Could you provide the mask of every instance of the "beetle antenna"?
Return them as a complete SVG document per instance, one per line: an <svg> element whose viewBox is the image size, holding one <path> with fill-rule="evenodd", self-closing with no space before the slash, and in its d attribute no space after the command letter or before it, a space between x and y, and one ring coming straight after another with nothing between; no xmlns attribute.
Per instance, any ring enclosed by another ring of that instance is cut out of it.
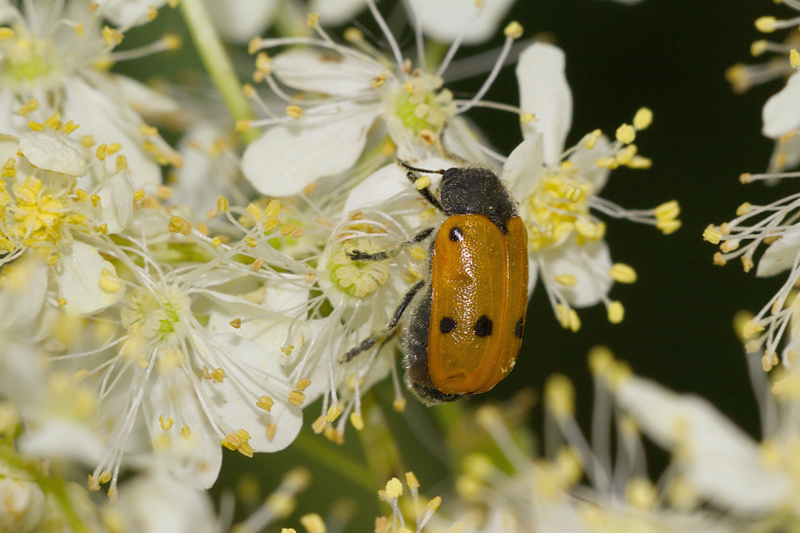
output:
<svg viewBox="0 0 800 533"><path fill-rule="evenodd" d="M397 159L397 163L409 170L414 171L426 173L432 173L439 174L443 175L446 171L442 169L436 170L425 169L414 167L410 165L403 160Z"/></svg>

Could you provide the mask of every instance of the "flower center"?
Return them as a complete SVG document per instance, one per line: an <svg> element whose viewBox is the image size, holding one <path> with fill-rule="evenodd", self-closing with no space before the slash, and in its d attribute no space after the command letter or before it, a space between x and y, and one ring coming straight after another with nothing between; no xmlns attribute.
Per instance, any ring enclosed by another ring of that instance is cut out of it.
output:
<svg viewBox="0 0 800 533"><path fill-rule="evenodd" d="M452 102L453 96L448 89L440 90L444 80L433 75L424 73L413 77L396 94L394 102L394 113L401 121L406 128L412 131L417 135L426 130L438 133L442 130L447 120L456 114L456 105Z"/></svg>
<svg viewBox="0 0 800 533"><path fill-rule="evenodd" d="M180 327L181 313L189 308L189 302L185 296L175 295L164 295L160 299L151 293L138 289L132 293L127 302L128 307L121 311L121 318L122 324L130 333L140 335L148 339L161 341L166 339Z"/></svg>
<svg viewBox="0 0 800 533"><path fill-rule="evenodd" d="M0 83L6 87L37 84L47 80L60 76L62 71L60 58L56 52L54 44L48 40L34 39L21 35L2 43L0 66L0 80L5 80Z"/></svg>
<svg viewBox="0 0 800 533"><path fill-rule="evenodd" d="M522 204L522 212L528 231L530 249L536 251L548 247L554 247L566 242L574 233L577 244L582 245L586 242L601 239L605 232L605 225L600 221L595 221L589 212L589 199L594 191L593 185L578 180L574 174L574 166L568 162L564 162L557 173L543 179L539 188Z"/></svg>
<svg viewBox="0 0 800 533"><path fill-rule="evenodd" d="M334 255L327 268L332 282L337 289L350 296L362 298L372 294L380 286L387 282L389 270L389 265L384 261L353 261L344 253L345 247L344 246ZM355 245L348 245L347 250L356 249L363 252L373 253L381 250L380 246L372 240L366 239L358 239Z"/></svg>

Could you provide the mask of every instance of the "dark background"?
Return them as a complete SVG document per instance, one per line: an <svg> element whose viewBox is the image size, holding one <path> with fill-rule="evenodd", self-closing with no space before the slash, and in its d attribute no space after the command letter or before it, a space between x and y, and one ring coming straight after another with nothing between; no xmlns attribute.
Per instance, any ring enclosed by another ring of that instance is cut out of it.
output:
<svg viewBox="0 0 800 533"><path fill-rule="evenodd" d="M596 127L612 134L621 123L630 121L638 108L645 105L654 111L654 124L636 138L641 154L653 159L653 168L645 171L615 170L601 196L628 208L649 208L675 198L681 203L683 228L667 237L651 227L609 219L607 237L614 261L630 264L638 271L638 283L613 287L610 297L623 303L627 312L623 324L609 324L603 305L579 312L583 326L577 334L561 329L553 316L542 287L538 287L530 305L525 340L514 373L489 393L469 400L474 403L506 399L525 386L540 392L546 377L555 372L569 375L578 390L578 416L585 425L591 414L591 378L585 360L590 347L604 343L638 373L676 391L697 393L707 398L743 429L757 437L758 419L741 346L732 329L732 318L740 308L758 312L784 279L759 279L743 272L738 262L721 268L711 264L715 247L701 239L705 226L730 220L741 202L765 203L796 191L791 181L770 189L760 184L740 185L738 174L765 170L773 143L761 136L761 106L783 86L780 80L736 96L724 78L725 69L737 62L758 62L748 54L751 41L764 37L755 30L753 20L768 13L785 19L795 13L768 0L647 0L634 7L601 0L520 0L507 19L522 22L526 37L544 33L567 53L567 75L574 97L574 117L568 147ZM229 452L215 494L234 485L242 470L254 473L265 492L277 485L280 473L295 465L307 465L315 474L312 499L301 499L300 513L314 511L326 516L333 501L347 496L362 506L347 531L371 531L378 508L374 496L328 470L293 446L287 451L248 460ZM430 410L411 404L405 417L391 416L392 428L411 468L429 495L442 494L448 485L445 467L435 454L438 438L424 427L433 422ZM507 154L522 140L515 116L476 110L472 117L485 128L501 153ZM513 67L507 67L486 97L490 100L518 103ZM363 460L351 427L343 451L358 461ZM456 93L473 94L484 78L460 81L453 88ZM653 448L650 473L657 476L666 458ZM540 434L542 406L537 405L530 424ZM154 63L162 72L175 69L168 56ZM158 19L171 31L180 25L174 16ZM184 57L192 62L190 39L185 39ZM282 524L301 530L296 515ZM305 425L309 425L319 409L312 407ZM467 57L477 50L464 48L458 57ZM389 387L381 387L378 395L389 398ZM500 46L501 38L479 49ZM143 77L136 64L126 68Z"/></svg>

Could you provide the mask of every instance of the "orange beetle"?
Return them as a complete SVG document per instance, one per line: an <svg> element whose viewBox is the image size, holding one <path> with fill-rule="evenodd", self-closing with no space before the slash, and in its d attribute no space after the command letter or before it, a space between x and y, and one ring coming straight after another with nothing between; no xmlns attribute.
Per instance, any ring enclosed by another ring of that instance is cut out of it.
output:
<svg viewBox="0 0 800 533"><path fill-rule="evenodd" d="M410 307L410 314L402 339L406 383L422 402L431 405L490 390L512 370L521 345L527 304L528 265L526 229L516 210L515 202L500 180L491 170L475 167L428 170L416 168L400 162L408 171L407 176L414 183L420 178L418 172L442 174L442 179L436 195L426 186L418 190L424 198L448 217L439 227L426 229L409 241L382 252L366 253L355 250L347 253L353 261L378 261L393 256L407 246L423 241L436 231L429 251L428 275L405 295L386 328L372 335L342 357L346 361L392 334L406 309Z"/></svg>

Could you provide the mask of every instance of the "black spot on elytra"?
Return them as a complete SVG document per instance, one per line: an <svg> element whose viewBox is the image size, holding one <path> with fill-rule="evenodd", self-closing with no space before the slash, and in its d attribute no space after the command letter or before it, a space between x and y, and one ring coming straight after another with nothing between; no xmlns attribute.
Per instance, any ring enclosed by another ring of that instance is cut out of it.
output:
<svg viewBox="0 0 800 533"><path fill-rule="evenodd" d="M482 315L476 322L474 328L475 335L479 337L485 337L491 335L492 331L493 324L491 320L486 315Z"/></svg>
<svg viewBox="0 0 800 533"><path fill-rule="evenodd" d="M516 337L521 339L523 337L524 329L524 318L520 318L516 324L514 331L514 334Z"/></svg>
<svg viewBox="0 0 800 533"><path fill-rule="evenodd" d="M446 334L456 329L457 325L454 319L447 317L443 317L440 321L439 327L441 334Z"/></svg>
<svg viewBox="0 0 800 533"><path fill-rule="evenodd" d="M464 237L463 231L458 227L452 227L449 232L449 239L453 242L460 242Z"/></svg>

